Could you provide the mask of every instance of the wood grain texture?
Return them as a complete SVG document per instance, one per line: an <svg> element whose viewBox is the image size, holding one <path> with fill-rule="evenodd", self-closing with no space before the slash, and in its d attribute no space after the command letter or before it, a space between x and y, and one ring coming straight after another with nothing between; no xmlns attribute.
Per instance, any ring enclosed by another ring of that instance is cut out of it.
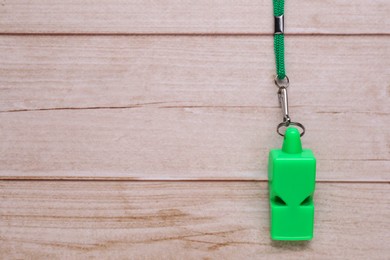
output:
<svg viewBox="0 0 390 260"><path fill-rule="evenodd" d="M389 184L318 184L316 198L315 239L309 243L278 243L269 241L269 218L267 190L267 183L245 182L52 182L4 182L0 183L0 240L0 257L4 259L16 258L63 259L93 258L172 259L205 259L210 257L214 259L268 259L272 258L305 259L387 259L390 255L390 221L390 209Z"/></svg>
<svg viewBox="0 0 390 260"><path fill-rule="evenodd" d="M175 34L179 33L242 34L248 33L253 34L273 33L272 0L242 0L238 1L212 0L183 1L179 0L154 1L136 0L127 1L119 0L92 0L87 3L73 0L0 0L0 33L104 33L143 34L164 33ZM375 0L371 1L361 0L330 0L326 1L300 0L286 3L287 33L312 34L377 34L390 33L390 6L387 0Z"/></svg>
<svg viewBox="0 0 390 260"><path fill-rule="evenodd" d="M67 36L55 37L1 36L0 41L0 143L0 178L65 178L102 179L106 178L129 179L228 179L266 180L267 151L281 142L273 130L281 117L271 76L274 69L271 37L169 37L129 37ZM389 120L390 72L390 49L387 36L365 37L319 37L287 37L288 72L292 83L290 94L293 119L303 122L309 131L304 139L305 146L312 148L318 157L318 180L389 181L390 134L387 130Z"/></svg>
<svg viewBox="0 0 390 260"><path fill-rule="evenodd" d="M286 1L286 29L287 71L291 80L290 101L292 119L303 122L309 131L303 140L305 146L313 149L318 159L316 202L315 239L309 243L276 243L269 240L269 214L266 175L268 150L282 143L274 131L281 118L272 77L274 73L272 0L200 0L196 1L104 0L0 0L0 259L308 259L388 259L390 255L390 198L389 194L390 152L389 112L390 108L390 5L388 0L365 0ZM59 181L59 179L85 180L89 181Z"/></svg>

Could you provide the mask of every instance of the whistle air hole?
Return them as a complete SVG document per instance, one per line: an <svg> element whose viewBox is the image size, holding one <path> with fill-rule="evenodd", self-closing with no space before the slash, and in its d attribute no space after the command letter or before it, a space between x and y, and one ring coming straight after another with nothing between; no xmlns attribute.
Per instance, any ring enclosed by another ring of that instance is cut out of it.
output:
<svg viewBox="0 0 390 260"><path fill-rule="evenodd" d="M274 200L274 203L281 206L285 206L287 205L285 201L282 200L279 196L275 196L273 200Z"/></svg>
<svg viewBox="0 0 390 260"><path fill-rule="evenodd" d="M312 196L309 196L305 198L300 204L302 206L307 206L311 204L313 199Z"/></svg>

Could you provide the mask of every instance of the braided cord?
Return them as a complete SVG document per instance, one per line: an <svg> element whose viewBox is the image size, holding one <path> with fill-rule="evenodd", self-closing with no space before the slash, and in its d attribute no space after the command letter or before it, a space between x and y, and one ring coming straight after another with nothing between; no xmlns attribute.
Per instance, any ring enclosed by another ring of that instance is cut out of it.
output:
<svg viewBox="0 0 390 260"><path fill-rule="evenodd" d="M275 34L274 37L274 48L276 63L276 72L277 76L279 79L283 79L286 77L284 51L284 34ZM274 10L274 16L280 16L284 14L284 0L273 0Z"/></svg>

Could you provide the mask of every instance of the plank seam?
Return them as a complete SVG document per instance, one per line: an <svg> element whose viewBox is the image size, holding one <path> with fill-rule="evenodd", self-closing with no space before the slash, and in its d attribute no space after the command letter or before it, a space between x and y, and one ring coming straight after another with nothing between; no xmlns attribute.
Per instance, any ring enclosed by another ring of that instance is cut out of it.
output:
<svg viewBox="0 0 390 260"><path fill-rule="evenodd" d="M53 178L40 178L32 179L24 178L20 179L16 178L0 178L0 182L121 182L125 183L136 182L154 182L175 183L206 182L204 183L233 182L244 183L249 182L264 183L269 181L267 180L239 180L241 179L234 180L214 179L216 180L209 179L211 180L203 179L202 180L196 179L190 179L184 180L176 179L178 180L155 179L134 180L122 178L108 179L107 178L103 179L96 178L80 179L71 178L67 179ZM321 183L338 184L336 183L345 184L390 184L390 181L386 180L372 180L367 181L351 180L319 180L315 183Z"/></svg>
<svg viewBox="0 0 390 260"><path fill-rule="evenodd" d="M21 33L17 32L13 33L5 32L0 32L0 36L127 36L140 37L144 36L159 37L178 37L182 36L203 37L227 37L231 36L236 37L246 37L251 36L255 37L260 36L273 36L273 33ZM360 36L369 36L367 37L376 36L390 36L390 33L333 33L285 33L286 36Z"/></svg>

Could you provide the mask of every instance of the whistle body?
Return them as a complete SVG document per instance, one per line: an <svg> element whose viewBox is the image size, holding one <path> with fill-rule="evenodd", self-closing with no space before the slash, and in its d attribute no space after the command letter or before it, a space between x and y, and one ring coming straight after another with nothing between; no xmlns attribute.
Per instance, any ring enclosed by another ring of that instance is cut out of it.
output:
<svg viewBox="0 0 390 260"><path fill-rule="evenodd" d="M268 168L270 203L270 217L271 223L270 228L271 238L274 240L310 240L313 238L314 216L314 209L313 196L315 188L316 164L316 160L311 150L302 148L299 131L296 128L290 127L286 131L282 149L274 149L270 151L269 158L269 168Z"/></svg>

